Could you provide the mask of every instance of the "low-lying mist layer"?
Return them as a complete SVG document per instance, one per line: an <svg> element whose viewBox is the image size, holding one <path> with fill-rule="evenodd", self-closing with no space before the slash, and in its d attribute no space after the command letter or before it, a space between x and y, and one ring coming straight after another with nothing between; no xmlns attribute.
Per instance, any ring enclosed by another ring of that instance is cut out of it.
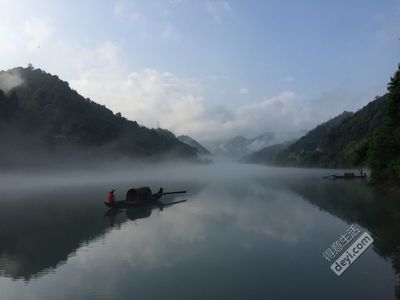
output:
<svg viewBox="0 0 400 300"><path fill-rule="evenodd" d="M46 169L44 170L31 170L16 169L12 171L0 172L0 190L16 190L20 191L27 190L44 189L63 186L80 186L104 184L105 190L113 188L113 184L124 183L128 183L135 187L139 184L146 184L150 185L154 182L172 182L176 181L181 182L195 182L200 184L215 183L229 181L235 181L239 182L243 179L260 178L260 177L268 179L272 181L301 179L304 175L320 177L323 174L328 174L330 170L285 168L259 166L255 165L249 165L224 161L217 161L211 164L202 165L175 161L170 163L145 164L129 161L121 161L118 163L97 165L90 168L81 168L58 171Z"/></svg>

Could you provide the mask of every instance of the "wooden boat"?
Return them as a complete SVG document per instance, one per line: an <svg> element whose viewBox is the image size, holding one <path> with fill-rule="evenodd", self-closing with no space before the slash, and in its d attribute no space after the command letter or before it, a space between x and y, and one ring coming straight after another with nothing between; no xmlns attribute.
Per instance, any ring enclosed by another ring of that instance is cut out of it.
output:
<svg viewBox="0 0 400 300"><path fill-rule="evenodd" d="M115 209L124 209L141 206L149 204L153 204L157 202L163 195L176 194L186 193L186 191L180 191L163 193L163 188L160 188L158 192L153 195L148 187L142 187L140 188L130 189L126 195L126 200L116 201L113 203L111 203L104 201L105 206Z"/></svg>
<svg viewBox="0 0 400 300"><path fill-rule="evenodd" d="M366 179L367 177L368 176L364 173L361 175L356 175L352 172L348 172L350 173L344 173L344 175L337 175L335 174L322 177L325 179Z"/></svg>

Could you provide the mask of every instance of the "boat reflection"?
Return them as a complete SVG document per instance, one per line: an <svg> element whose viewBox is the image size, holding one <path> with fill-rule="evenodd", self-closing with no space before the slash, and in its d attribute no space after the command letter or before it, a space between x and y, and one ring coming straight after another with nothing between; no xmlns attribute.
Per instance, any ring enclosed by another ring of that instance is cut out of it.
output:
<svg viewBox="0 0 400 300"><path fill-rule="evenodd" d="M0 213L0 276L10 277L14 279L22 279L26 281L41 277L56 269L71 257L82 247L107 234L111 228L104 219L104 204L97 199L104 199L104 190L98 187L90 188L85 187L79 188L75 187L71 188L41 191L37 193L27 192L3 194L5 201L2 202L2 209ZM157 208L162 210L166 207L185 201L178 201L165 204L153 203L153 205L141 207L137 210L126 211L126 216L119 219L118 224L120 225L128 220L133 220L149 217L153 209ZM114 222L114 212L108 216L110 222Z"/></svg>
<svg viewBox="0 0 400 300"><path fill-rule="evenodd" d="M153 210L157 209L161 211L170 206L188 201L186 200L173 201L175 202L164 203L160 201L150 202L152 203L145 204L127 209L109 209L105 214L107 221L108 225L112 227L116 225L121 223L116 223L116 217L117 215L125 212L127 219L134 221L139 219L143 219L147 218L151 216Z"/></svg>

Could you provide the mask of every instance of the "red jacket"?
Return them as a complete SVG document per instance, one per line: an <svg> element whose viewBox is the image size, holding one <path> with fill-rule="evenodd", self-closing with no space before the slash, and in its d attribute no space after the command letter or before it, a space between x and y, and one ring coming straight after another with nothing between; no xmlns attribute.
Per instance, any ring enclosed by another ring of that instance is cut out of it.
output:
<svg viewBox="0 0 400 300"><path fill-rule="evenodd" d="M108 195L108 202L110 203L114 203L115 201L115 197L113 192L109 192Z"/></svg>

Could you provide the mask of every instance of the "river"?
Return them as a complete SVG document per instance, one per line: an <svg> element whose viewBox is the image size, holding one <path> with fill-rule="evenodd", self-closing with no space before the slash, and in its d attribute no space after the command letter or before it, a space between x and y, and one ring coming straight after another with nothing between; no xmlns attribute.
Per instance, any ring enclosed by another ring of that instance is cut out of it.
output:
<svg viewBox="0 0 400 300"><path fill-rule="evenodd" d="M400 269L399 249L400 237L400 202L392 196L361 181L325 180L320 177L339 171L311 169L278 168L225 163L200 166L174 165L146 167L107 171L81 171L61 173L14 173L1 175L0 246L0 299L258 299L400 299L399 273ZM373 237L374 242L340 277L330 269L331 263L322 255L352 224ZM124 199L124 194L131 186L150 186L154 191L163 186L165 191L188 190L188 194L162 197L161 202L168 203L185 199L185 202L163 207L158 205L120 211L108 211L103 204L108 190L115 187L117 198Z"/></svg>

